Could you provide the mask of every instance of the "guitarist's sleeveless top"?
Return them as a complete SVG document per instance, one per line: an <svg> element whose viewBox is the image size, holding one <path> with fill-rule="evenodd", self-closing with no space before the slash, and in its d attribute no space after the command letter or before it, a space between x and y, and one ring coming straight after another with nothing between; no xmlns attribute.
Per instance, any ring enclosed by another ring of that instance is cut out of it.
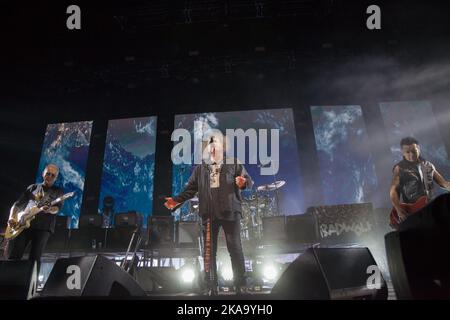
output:
<svg viewBox="0 0 450 320"><path fill-rule="evenodd" d="M400 182L397 190L402 199L402 202L407 203L415 203L421 196L426 196L430 199L432 195L433 183L433 176L435 169L434 165L430 162L420 158L420 163L413 163L406 160L402 160L393 167L399 166L400 170Z"/></svg>

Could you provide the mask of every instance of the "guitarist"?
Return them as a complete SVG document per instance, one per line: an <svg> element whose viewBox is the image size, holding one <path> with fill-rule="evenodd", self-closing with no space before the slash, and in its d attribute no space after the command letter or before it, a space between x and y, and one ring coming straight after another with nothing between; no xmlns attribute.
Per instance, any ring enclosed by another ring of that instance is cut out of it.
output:
<svg viewBox="0 0 450 320"><path fill-rule="evenodd" d="M431 162L424 159L420 156L420 148L419 143L414 137L406 137L401 140L400 144L403 160L395 165L393 171L393 177L390 189L390 197L394 208L397 212L398 216L398 223L403 222L407 216L407 212L402 208L401 203L412 204L416 203L420 198L425 196L428 202L432 199L433 182L435 182L441 187L445 189L450 189L450 182L446 181ZM415 208L418 210L421 208Z"/></svg>
<svg viewBox="0 0 450 320"><path fill-rule="evenodd" d="M39 269L41 256L44 249L50 236L54 231L56 219L56 215L62 207L62 202L55 206L50 207L44 203L49 203L63 195L63 190L54 185L59 173L59 168L53 164L48 164L43 171L43 183L30 185L20 197L13 205L11 209L8 224L12 224L16 223L17 212L18 213L26 208L30 201L36 202L39 207L44 206L42 212L38 213L31 222L30 228L25 230L15 238L8 241L5 253L7 259L16 260L22 259L26 247L31 241L31 247L29 259L36 261Z"/></svg>

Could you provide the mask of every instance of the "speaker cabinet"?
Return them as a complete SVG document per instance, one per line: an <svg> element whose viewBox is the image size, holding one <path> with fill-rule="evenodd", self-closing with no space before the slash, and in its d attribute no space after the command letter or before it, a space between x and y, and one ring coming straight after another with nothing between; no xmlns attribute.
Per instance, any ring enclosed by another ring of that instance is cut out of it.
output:
<svg viewBox="0 0 450 320"><path fill-rule="evenodd" d="M311 207L307 209L307 213L313 215L317 220L319 237L321 245L334 245L339 244L341 245L355 243L365 243L366 239L372 237L375 229L375 220L373 216L373 207L371 203L356 203L352 204L330 205L325 206Z"/></svg>
<svg viewBox="0 0 450 320"><path fill-rule="evenodd" d="M172 216L153 216L149 218L148 224L148 228L149 234L148 238L150 242L150 246L153 248L164 247L172 247L175 245L174 232L174 222Z"/></svg>
<svg viewBox="0 0 450 320"><path fill-rule="evenodd" d="M69 247L69 251L80 251L89 252L104 248L106 240L106 229L98 227L91 227L83 227L78 229L74 229L70 230Z"/></svg>
<svg viewBox="0 0 450 320"><path fill-rule="evenodd" d="M286 226L286 220L285 216L275 216L273 217L265 217L262 219L263 225L263 238L264 242L279 241L287 241Z"/></svg>
<svg viewBox="0 0 450 320"><path fill-rule="evenodd" d="M404 222L400 224L399 230L401 231L411 229L436 229L436 230L444 228L448 230L450 229L450 193L446 193L437 197L431 202L426 206L414 214L409 216Z"/></svg>
<svg viewBox="0 0 450 320"><path fill-rule="evenodd" d="M79 222L79 228L92 227L102 227L103 220L101 215L99 214L82 214L84 215L80 215Z"/></svg>
<svg viewBox="0 0 450 320"><path fill-rule="evenodd" d="M303 214L299 215L286 216L286 229L288 241L294 243L314 243L319 241L318 230L318 225L314 215L310 214Z"/></svg>
<svg viewBox="0 0 450 320"><path fill-rule="evenodd" d="M32 298L35 295L37 287L37 265L35 261L22 260L20 261L0 261L0 299L17 300L24 300Z"/></svg>
<svg viewBox="0 0 450 320"><path fill-rule="evenodd" d="M65 216L56 216L55 231L50 237L45 248L45 252L59 252L63 251L68 250L69 242L69 236L70 230L69 230L71 219L71 217Z"/></svg>
<svg viewBox="0 0 450 320"><path fill-rule="evenodd" d="M449 240L448 231L429 229L411 229L409 230L388 233L385 237L386 250L389 268L394 288L397 298L401 300L420 299L450 299L450 258L447 253Z"/></svg>
<svg viewBox="0 0 450 320"><path fill-rule="evenodd" d="M142 221L141 214L137 212L133 211L129 212L116 214L115 219L115 226L116 228L123 227L135 227L135 228L142 225Z"/></svg>
<svg viewBox="0 0 450 320"><path fill-rule="evenodd" d="M422 209L410 216L400 224L399 231L389 233L385 237L386 254L393 285L398 299L450 299L450 258L447 253L448 249L450 225L450 194L446 193L439 196Z"/></svg>
<svg viewBox="0 0 450 320"><path fill-rule="evenodd" d="M133 234L136 230L136 227L131 226L125 227L127 226L118 227L107 229L107 248L114 250L126 251L132 238Z"/></svg>
<svg viewBox="0 0 450 320"><path fill-rule="evenodd" d="M322 300L387 299L388 292L386 284L379 270L373 257L367 248L311 248L297 258L286 270L273 288L271 293L275 299L302 300Z"/></svg>
<svg viewBox="0 0 450 320"><path fill-rule="evenodd" d="M176 242L179 247L188 248L198 248L199 244L199 240L201 229L200 231L200 226L198 222L177 222Z"/></svg>
<svg viewBox="0 0 450 320"><path fill-rule="evenodd" d="M144 291L132 277L112 261L102 256L91 256L68 258L57 260L41 293L40 296L45 298L58 297L78 297L82 296L87 297L141 297L146 295Z"/></svg>
<svg viewBox="0 0 450 320"><path fill-rule="evenodd" d="M159 293L172 293L181 292L181 288L180 275L176 269L172 267L144 267L142 268L137 268L135 273L135 277L137 281L142 287L145 291L152 294Z"/></svg>

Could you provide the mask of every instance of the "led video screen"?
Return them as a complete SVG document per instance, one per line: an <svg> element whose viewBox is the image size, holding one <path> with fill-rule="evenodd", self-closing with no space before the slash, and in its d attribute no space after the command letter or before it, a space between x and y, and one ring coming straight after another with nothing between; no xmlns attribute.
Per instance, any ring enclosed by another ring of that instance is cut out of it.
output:
<svg viewBox="0 0 450 320"><path fill-rule="evenodd" d="M433 112L431 104L427 101L405 101L401 102L386 102L380 103L380 108L387 134L388 139L387 143L391 152L391 166L388 170L392 170L395 163L399 162L402 158L400 147L400 142L402 138L409 136L416 138L419 142L421 150L421 156L425 159L433 163L438 171L446 178L450 177L450 163L444 142L439 131L439 127ZM445 191L435 187L435 196Z"/></svg>
<svg viewBox="0 0 450 320"><path fill-rule="evenodd" d="M177 195L185 186L196 163L195 154L197 150L204 150L200 140L214 129L219 129L225 136L228 129L247 134L245 141L240 145L245 149L240 154L238 139L234 139L235 152L232 156L228 151L226 155L236 158L243 164L254 181L252 190L243 191L243 210L258 207L262 216L299 214L305 212L302 181L299 163L297 141L292 109L264 109L256 110L176 115L175 120L175 129L187 129L191 138L191 163L181 163L173 165L173 173L172 194ZM188 220L193 213L192 206L188 202L176 212L176 219ZM267 165L267 155L271 158L271 165ZM269 186L277 186L280 188L274 190ZM175 141L174 146L179 142Z"/></svg>
<svg viewBox="0 0 450 320"><path fill-rule="evenodd" d="M80 122L49 124L46 131L37 176L37 182L42 182L42 173L47 164L51 163L55 164L59 167L60 172L55 184L63 188L65 192L75 192L74 197L67 199L59 215L71 216L70 228L77 228L82 202L90 142L92 127L92 121L83 121Z"/></svg>
<svg viewBox="0 0 450 320"><path fill-rule="evenodd" d="M369 141L361 107L349 105L350 106L311 106L311 112L320 171L320 181L324 198L324 204L329 205L346 204L370 202L377 188L377 178Z"/></svg>
<svg viewBox="0 0 450 320"><path fill-rule="evenodd" d="M105 148L104 159L98 210L103 216L104 227L114 227L114 216L119 213L137 212L142 219L142 225L146 227L148 218L152 213L155 159L156 139L156 129L157 117L142 117L125 119L109 120ZM108 202L109 209L105 211L105 199L109 199L113 202Z"/></svg>

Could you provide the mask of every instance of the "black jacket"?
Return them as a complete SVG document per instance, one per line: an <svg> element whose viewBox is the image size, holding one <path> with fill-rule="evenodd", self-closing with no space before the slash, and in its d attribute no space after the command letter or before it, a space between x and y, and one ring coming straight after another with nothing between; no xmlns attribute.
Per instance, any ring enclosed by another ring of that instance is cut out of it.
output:
<svg viewBox="0 0 450 320"><path fill-rule="evenodd" d="M24 210L30 203L30 201L34 199L35 195L43 190L45 195L40 204L41 205L45 202L51 202L62 196L64 193L63 189L55 186L48 188L43 186L43 184L31 184L15 203L19 210ZM30 229L44 230L53 233L55 228L56 220L56 214L51 214L49 213L39 212L31 222ZM56 206L61 210L63 202L59 203ZM34 201L32 204L35 205Z"/></svg>
<svg viewBox="0 0 450 320"><path fill-rule="evenodd" d="M231 214L242 213L242 208L241 204L242 200L241 191L235 183L235 177L242 175L247 179L246 189L251 189L254 183L248 174L243 165L235 160L235 164L227 164L224 158L224 163L221 168L219 179L220 186L219 187L219 204L222 211ZM193 171L186 187L179 195L172 198L177 202L182 203L194 197L198 191L199 207L199 213L201 217L207 217L211 210L211 201L210 172L209 165L205 164L201 164L196 166Z"/></svg>

